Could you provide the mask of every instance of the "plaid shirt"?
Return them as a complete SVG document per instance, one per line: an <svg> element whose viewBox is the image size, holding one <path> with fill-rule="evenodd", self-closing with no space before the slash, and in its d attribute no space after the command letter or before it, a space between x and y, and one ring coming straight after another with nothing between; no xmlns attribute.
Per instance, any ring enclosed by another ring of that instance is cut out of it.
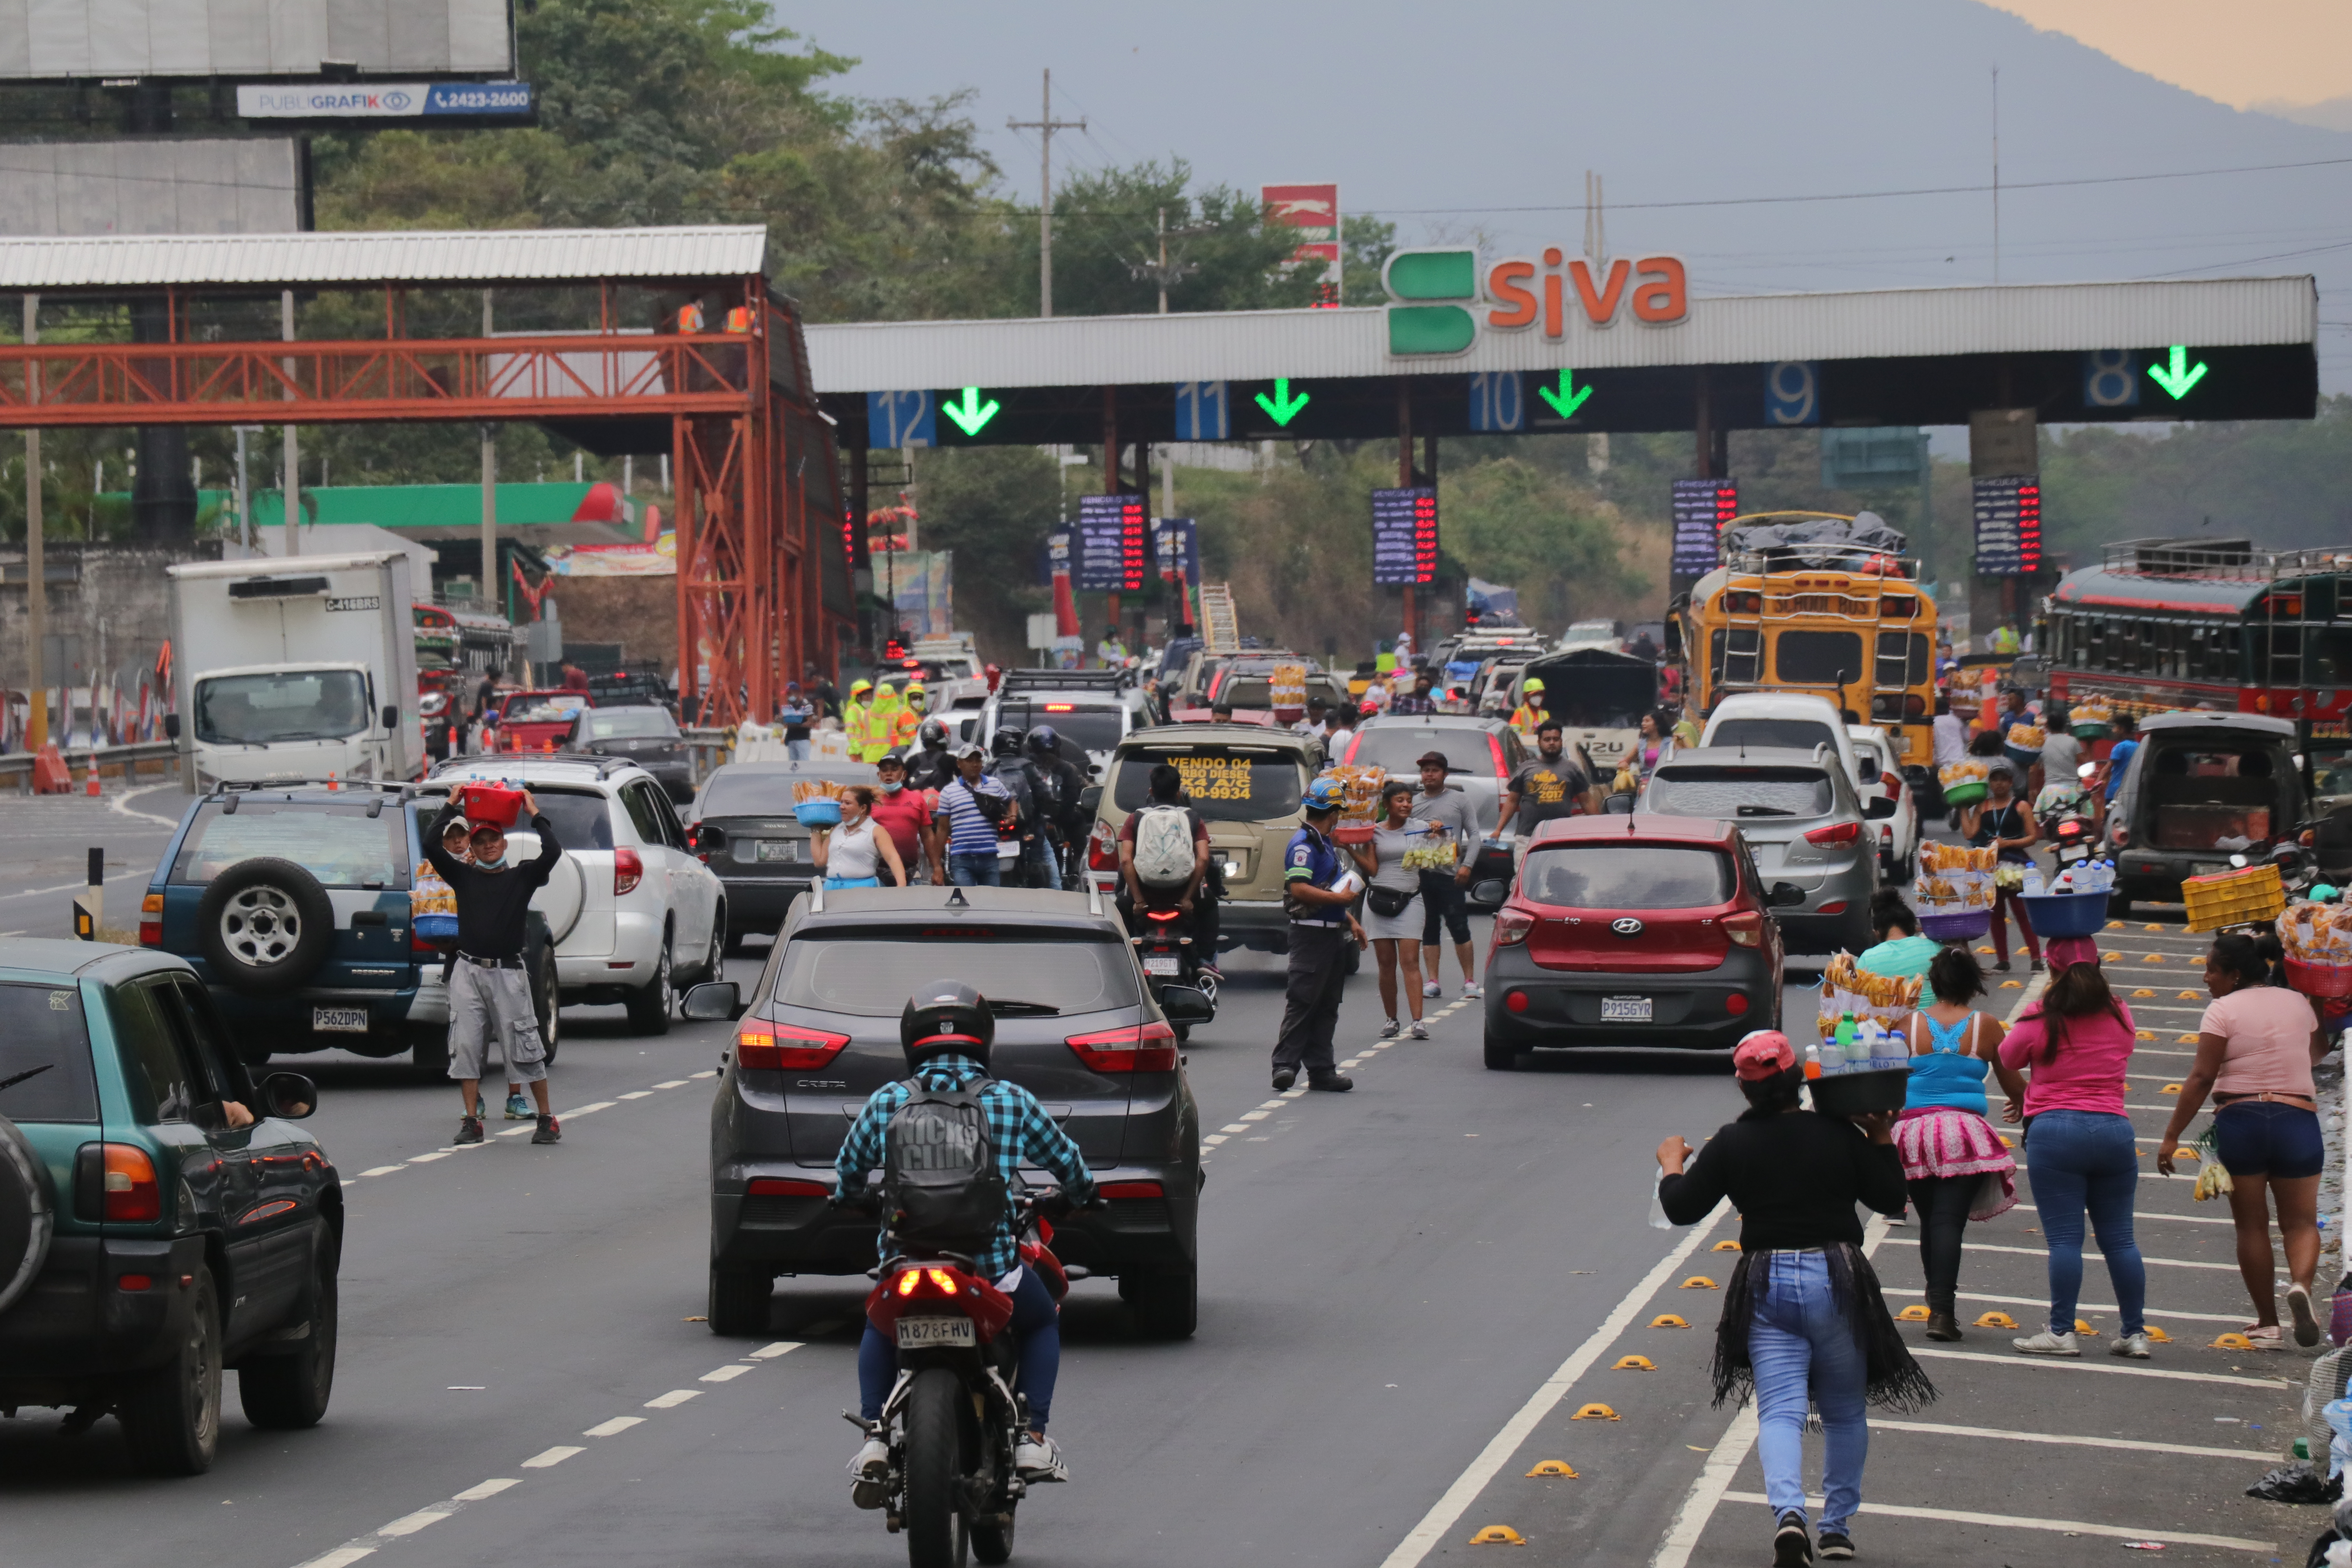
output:
<svg viewBox="0 0 2352 1568"><path fill-rule="evenodd" d="M1394 715L1433 715L1438 710L1433 696L1408 691L1398 695L1390 705L1389 711Z"/></svg>
<svg viewBox="0 0 2352 1568"><path fill-rule="evenodd" d="M981 1080L974 1092L981 1102L997 1169L1011 1190L1019 1188L1024 1165L1052 1171L1073 1199L1084 1201L1095 1184L1079 1149L1024 1088L986 1075L985 1069L969 1057L951 1053L930 1058L914 1076L927 1089L956 1090ZM886 1155L885 1131L891 1117L908 1100L908 1091L903 1081L888 1084L873 1094L845 1137L835 1161L843 1194L863 1191L868 1173L882 1166ZM1011 1271L1019 1260L1013 1232L1013 1212L1009 1203L988 1247L975 1260L981 1274L993 1280ZM886 1237L877 1244L884 1261L893 1254Z"/></svg>

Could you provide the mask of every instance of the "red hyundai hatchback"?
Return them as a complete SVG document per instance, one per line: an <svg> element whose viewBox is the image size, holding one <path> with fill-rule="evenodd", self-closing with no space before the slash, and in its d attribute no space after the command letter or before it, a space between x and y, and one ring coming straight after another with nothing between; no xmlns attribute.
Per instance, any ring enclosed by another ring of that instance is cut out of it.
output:
<svg viewBox="0 0 2352 1568"><path fill-rule="evenodd" d="M1802 894L1790 887L1780 901L1760 881L1752 856L1737 825L1709 818L1610 816L1560 819L1544 825L1531 840L1509 897L1497 913L1486 975L1485 1064L1493 1070L1512 1069L1521 1050L1559 1047L1729 1052L1747 1032L1780 1025L1783 942L1772 909L1777 901L1801 902Z"/></svg>

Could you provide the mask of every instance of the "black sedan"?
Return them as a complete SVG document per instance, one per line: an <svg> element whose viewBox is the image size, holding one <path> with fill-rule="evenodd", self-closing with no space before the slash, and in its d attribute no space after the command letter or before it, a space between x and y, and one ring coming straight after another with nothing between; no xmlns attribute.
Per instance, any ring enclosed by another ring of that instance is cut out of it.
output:
<svg viewBox="0 0 2352 1568"><path fill-rule="evenodd" d="M907 1076L898 1020L915 984L964 981L992 999L996 1014L991 1071L1031 1091L1081 1149L1106 1201L1056 1224L1052 1247L1075 1277L1114 1275L1143 1332L1161 1338L1189 1338L1195 1327L1201 1125L1173 1025L1208 1021L1208 1001L1195 990L1171 986L1153 1003L1117 913L1098 896L1033 889L922 888L841 890L798 901L745 1005L734 982L698 984L687 996L688 1017L740 1017L712 1109L710 1158L712 1215L709 1322L718 1334L765 1333L772 1283L779 1273L859 1276L877 1262L876 1222L866 1215L829 1206L834 1162L851 1123L873 1091Z"/></svg>
<svg viewBox="0 0 2352 1568"><path fill-rule="evenodd" d="M730 951L740 951L740 938L750 933L774 933L781 928L793 900L807 889L814 874L809 832L794 816L795 784L821 781L841 784L874 784L875 769L860 763L812 761L728 763L712 772L686 815L695 853L719 878L726 892Z"/></svg>
<svg viewBox="0 0 2352 1568"><path fill-rule="evenodd" d="M690 752L675 719L665 707L646 705L587 709L583 727L568 749L625 758L652 774L676 802L690 800L695 793Z"/></svg>

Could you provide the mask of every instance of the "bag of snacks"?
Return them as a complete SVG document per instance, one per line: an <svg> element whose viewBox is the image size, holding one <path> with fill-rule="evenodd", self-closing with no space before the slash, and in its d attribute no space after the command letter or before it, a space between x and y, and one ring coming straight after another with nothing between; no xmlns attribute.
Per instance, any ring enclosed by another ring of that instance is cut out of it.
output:
<svg viewBox="0 0 2352 1568"><path fill-rule="evenodd" d="M1947 803L1955 805L1972 805L1983 799L1987 792L1988 764L1980 760L1970 759L1941 766L1938 771L1938 777Z"/></svg>
<svg viewBox="0 0 2352 1568"><path fill-rule="evenodd" d="M1889 1030L1916 1008L1925 984L1924 977L1903 978L1883 975L1861 969L1853 954L1840 951L1826 968L1821 992L1820 1016L1824 1036L1848 1013L1859 1022L1870 1018Z"/></svg>

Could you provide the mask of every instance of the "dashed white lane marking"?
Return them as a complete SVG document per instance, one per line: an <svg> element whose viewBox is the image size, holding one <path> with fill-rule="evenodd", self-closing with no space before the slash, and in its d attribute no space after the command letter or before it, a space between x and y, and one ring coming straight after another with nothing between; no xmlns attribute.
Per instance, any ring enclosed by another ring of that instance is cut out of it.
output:
<svg viewBox="0 0 2352 1568"><path fill-rule="evenodd" d="M653 1091L648 1089L624 1092L616 1098L622 1100L632 1100L650 1097Z"/></svg>
<svg viewBox="0 0 2352 1568"><path fill-rule="evenodd" d="M1868 1423L1871 1432L1893 1431L2076 1447L2090 1447L2193 1457L2228 1458L2273 1463L2278 1456L2272 1451L2168 1443L2105 1436L2063 1435L1880 1418L1873 1416Z"/></svg>
<svg viewBox="0 0 2352 1568"><path fill-rule="evenodd" d="M715 1079L718 1075L717 1069L709 1069L694 1073L689 1075L689 1079L697 1080Z"/></svg>
<svg viewBox="0 0 2352 1568"><path fill-rule="evenodd" d="M2233 1537L2163 1531L2137 1526L2122 1527L2074 1521L2030 1518L2022 1516L1864 1502L1859 1510L1862 1514L1971 1524L2134 1541L2142 1540L2268 1553L2276 1552L2276 1543ZM1759 1493L1726 1492L1723 1501L1762 1504L1768 1500ZM1819 1499L1809 1499L1810 1503L1818 1510Z"/></svg>
<svg viewBox="0 0 2352 1568"><path fill-rule="evenodd" d="M377 1177L394 1173L405 1168L404 1164L392 1164L375 1167L360 1172L361 1178Z"/></svg>
<svg viewBox="0 0 2352 1568"><path fill-rule="evenodd" d="M667 1409L675 1407L701 1395L701 1390L673 1390L646 1402L645 1408Z"/></svg>
<svg viewBox="0 0 2352 1568"><path fill-rule="evenodd" d="M389 1537L403 1537L414 1534L457 1511L457 1504L443 1504L419 1510L379 1528L377 1534Z"/></svg>
<svg viewBox="0 0 2352 1568"><path fill-rule="evenodd" d="M452 1150L431 1151L410 1157L406 1163L412 1164L436 1162L449 1157Z"/></svg>
<svg viewBox="0 0 2352 1568"><path fill-rule="evenodd" d="M635 1416L615 1416L587 1429L581 1435L591 1437L604 1437L617 1435L645 1422L646 1418Z"/></svg>
<svg viewBox="0 0 2352 1568"><path fill-rule="evenodd" d="M308 1561L299 1568L345 1568L373 1553L376 1548L373 1546L344 1546Z"/></svg>
<svg viewBox="0 0 2352 1568"><path fill-rule="evenodd" d="M689 1080L684 1079L672 1079L659 1082L653 1086L656 1089L665 1089L678 1087L682 1087Z"/></svg>
<svg viewBox="0 0 2352 1568"><path fill-rule="evenodd" d="M2016 1354L2006 1355L1914 1346L1915 1356L1958 1360L2038 1370L2056 1370L2179 1381L2189 1381L2273 1390L2293 1385L2286 1380L2192 1372L2136 1364L2112 1363L2064 1358L2031 1357Z"/></svg>
<svg viewBox="0 0 2352 1568"><path fill-rule="evenodd" d="M2234 1219L2225 1215L2215 1215L2157 1213L2137 1210L2133 1216L2135 1224L2144 1220L2158 1220L2170 1222L2202 1224L2220 1226L2234 1226ZM2016 1212L2038 1214L2038 1205L2021 1203L2013 1206Z"/></svg>
<svg viewBox="0 0 2352 1568"><path fill-rule="evenodd" d="M535 1131L534 1124L527 1123L501 1131L497 1135L500 1137L510 1137L522 1135Z"/></svg>
<svg viewBox="0 0 2352 1568"><path fill-rule="evenodd" d="M548 1468L559 1464L584 1451L582 1447L559 1445L549 1448L521 1462L521 1468Z"/></svg>
<svg viewBox="0 0 2352 1568"><path fill-rule="evenodd" d="M2146 1264L2195 1268L2236 1273L2240 1268L2237 1262L2216 1262L2176 1259L2150 1256L2143 1251L2142 1259ZM2047 1249L2042 1247L2021 1247L1977 1243L1969 1246L1969 1250L2043 1258L2047 1258Z"/></svg>
<svg viewBox="0 0 2352 1568"><path fill-rule="evenodd" d="M702 1374L698 1381L716 1384L724 1384L754 1370L751 1365L739 1363L722 1366Z"/></svg>
<svg viewBox="0 0 2352 1568"><path fill-rule="evenodd" d="M1541 1384L1383 1562L1381 1568L1416 1568L1507 1462L1526 1438L1635 1318L1650 1300L1691 1257L1730 1209L1719 1204L1715 1213L1691 1229L1619 1302L1600 1327Z"/></svg>
<svg viewBox="0 0 2352 1568"><path fill-rule="evenodd" d="M486 1500L520 1484L519 1479L497 1478L479 1483L476 1486L454 1494L454 1500L467 1502Z"/></svg>
<svg viewBox="0 0 2352 1568"><path fill-rule="evenodd" d="M1249 1129L1246 1122L1236 1121L1227 1124L1219 1130L1222 1134L1230 1135L1244 1132Z"/></svg>
<svg viewBox="0 0 2352 1568"><path fill-rule="evenodd" d="M747 1359L761 1361L774 1359L802 1347L802 1342L776 1342L750 1352Z"/></svg>
<svg viewBox="0 0 2352 1568"><path fill-rule="evenodd" d="M1243 1113L1237 1120L1244 1124L1266 1119L1272 1112L1266 1110L1257 1110Z"/></svg>
<svg viewBox="0 0 2352 1568"><path fill-rule="evenodd" d="M562 1113L563 1118L575 1118L597 1112L614 1106L616 1101L606 1100L591 1103Z"/></svg>

